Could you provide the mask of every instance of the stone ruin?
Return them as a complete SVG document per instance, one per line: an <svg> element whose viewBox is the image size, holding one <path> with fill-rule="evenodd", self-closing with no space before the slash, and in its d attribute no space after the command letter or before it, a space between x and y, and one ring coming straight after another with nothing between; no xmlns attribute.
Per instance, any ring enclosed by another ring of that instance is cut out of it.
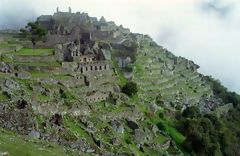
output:
<svg viewBox="0 0 240 156"><path fill-rule="evenodd" d="M89 33L76 40L73 42L67 42L63 44L57 44L55 47L55 56L56 60L62 62L62 68L68 73L78 78L78 84L83 84L87 87L86 91L86 95L84 99L89 102L95 102L105 100L109 97L110 92L106 91L102 92L101 89L101 84L113 82L114 78L114 70L112 66L110 61L106 55L106 49L104 49L96 42L91 39L91 34Z"/></svg>
<svg viewBox="0 0 240 156"><path fill-rule="evenodd" d="M56 45L55 52L55 53L57 60L62 62L62 67L67 70L70 71L82 74L91 73L91 72L100 71L110 70L110 64L108 60L106 58L104 54L102 49L98 46L96 42L88 40L83 40L85 39L81 38L80 39L73 42L68 42L64 44L60 44Z"/></svg>
<svg viewBox="0 0 240 156"><path fill-rule="evenodd" d="M78 12L73 14L70 7L68 12L63 12L58 9L57 7L57 11L53 14L55 15L44 15L40 16L37 20L38 23L49 30L48 39L42 46L51 46L60 43L65 43L69 41L73 41L75 40L84 34L84 33L89 32L92 34L92 38L96 40L107 39L111 38L112 39L119 38L117 37L123 36L130 33L129 29L123 27L122 25L118 26L113 22L112 21L108 22L106 21L104 17L102 17L99 21L98 19L93 17L89 17L87 13L82 13Z"/></svg>
<svg viewBox="0 0 240 156"><path fill-rule="evenodd" d="M44 42L38 42L36 48L54 48L53 55L33 56L11 56L12 60L21 63L17 65L17 71L12 72L12 68L14 69L15 65L12 66L7 64L0 64L0 72L8 72L17 78L37 80L43 83L58 84L63 84L67 87L72 89L79 88L77 91L81 98L89 102L95 102L105 100L107 99L110 93L114 92L113 86L117 79L116 74L111 61L111 48L116 49L108 42L111 41L120 45L119 41L130 33L130 30L125 28L122 25L118 26L113 22L107 22L103 16L99 19L93 17L89 17L87 13L73 13L70 7L68 12L61 12L58 7L57 10L53 15L43 15L38 18L37 22L48 30L48 34ZM30 71L34 71L46 73L49 73L49 77L41 76L43 77L33 77ZM53 74L55 73L65 75L57 77ZM42 61L50 64L48 65L41 65ZM24 46L28 47L27 42ZM122 46L120 46L120 50L122 50ZM37 65L33 65L36 61Z"/></svg>

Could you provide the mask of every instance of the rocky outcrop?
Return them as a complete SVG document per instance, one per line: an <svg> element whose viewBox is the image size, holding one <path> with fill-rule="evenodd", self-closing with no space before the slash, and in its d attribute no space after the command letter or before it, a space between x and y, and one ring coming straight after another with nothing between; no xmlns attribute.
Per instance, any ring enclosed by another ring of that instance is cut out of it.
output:
<svg viewBox="0 0 240 156"><path fill-rule="evenodd" d="M6 73L10 73L12 71L11 66L4 62L0 62L0 72Z"/></svg>

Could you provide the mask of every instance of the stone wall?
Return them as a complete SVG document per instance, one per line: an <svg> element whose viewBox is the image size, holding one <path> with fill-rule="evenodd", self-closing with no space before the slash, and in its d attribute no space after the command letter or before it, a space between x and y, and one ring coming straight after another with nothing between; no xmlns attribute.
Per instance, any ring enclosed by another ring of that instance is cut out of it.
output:
<svg viewBox="0 0 240 156"><path fill-rule="evenodd" d="M91 94L93 95L86 96L86 100L89 102L97 102L106 100L109 96L109 93L97 92L95 93Z"/></svg>
<svg viewBox="0 0 240 156"><path fill-rule="evenodd" d="M55 67L51 66L53 67L47 66L37 66L25 65L17 64L19 65L14 65L14 68L16 68L20 71L33 71L48 72L58 72L56 73L64 72L61 67Z"/></svg>
<svg viewBox="0 0 240 156"><path fill-rule="evenodd" d="M70 62L64 62L62 63L62 67L67 70L73 72L82 73L82 74L86 73L90 73L96 71L102 71L109 70L110 68L110 66L108 62L104 61L97 61L95 62L84 63Z"/></svg>
<svg viewBox="0 0 240 156"><path fill-rule="evenodd" d="M76 62L62 62L62 67L66 70L72 72L76 72L76 71L78 68L78 63Z"/></svg>
<svg viewBox="0 0 240 156"><path fill-rule="evenodd" d="M77 71L81 73L86 73L94 71L102 71L109 70L110 67L108 63L104 61L98 61L96 62L92 62L84 64L85 63L80 63Z"/></svg>

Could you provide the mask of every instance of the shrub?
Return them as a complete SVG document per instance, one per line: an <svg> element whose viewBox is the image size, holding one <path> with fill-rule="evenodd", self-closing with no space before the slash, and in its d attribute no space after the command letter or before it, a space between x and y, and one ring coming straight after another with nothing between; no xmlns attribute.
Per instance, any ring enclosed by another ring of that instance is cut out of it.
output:
<svg viewBox="0 0 240 156"><path fill-rule="evenodd" d="M161 122L160 121L157 125L157 127L160 129L158 130L166 131L166 129L165 125Z"/></svg>
<svg viewBox="0 0 240 156"><path fill-rule="evenodd" d="M138 91L137 84L134 82L127 82L122 88L122 92L128 95L128 96L132 96L136 94Z"/></svg>
<svg viewBox="0 0 240 156"><path fill-rule="evenodd" d="M183 112L182 116L184 117L193 118L198 118L201 114L200 115L200 110L197 108L199 107L193 106L189 107L187 107Z"/></svg>

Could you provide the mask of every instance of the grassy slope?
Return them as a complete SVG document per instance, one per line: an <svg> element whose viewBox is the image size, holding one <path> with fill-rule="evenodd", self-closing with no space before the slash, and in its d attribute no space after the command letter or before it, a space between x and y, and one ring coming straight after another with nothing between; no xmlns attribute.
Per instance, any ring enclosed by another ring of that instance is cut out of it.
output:
<svg viewBox="0 0 240 156"><path fill-rule="evenodd" d="M34 143L30 141L25 143L21 143L22 137L3 131L0 131L0 143L3 142L6 144L0 144L0 151L8 151L12 155L21 155L25 156L30 155L64 155L63 151L59 146L54 146L50 148L44 147L44 143L37 141ZM77 123L72 119L67 116L64 120L67 128L77 136L83 138L85 138L93 144L91 139L84 129L84 128L81 124ZM18 52L11 52L15 55L28 56L35 56L52 55L52 49L28 49L24 48ZM167 130L167 134L173 137L176 142L182 142L183 138L172 126L166 123ZM15 64L29 65L36 66L59 66L58 62L50 62L49 64L40 62L15 62ZM138 149L134 143L126 144L128 143L123 142L123 146L128 149L129 149L138 155L143 155ZM119 77L119 84L121 85L125 84L127 80L124 77L121 71L117 68L117 73ZM164 135L159 135L156 141L163 143L168 139ZM150 121L154 124L156 124L159 122L164 122L164 120L161 120L158 116L154 119ZM41 73L30 73L37 77L42 76L46 76L49 74ZM120 108L116 108L116 110L112 109L111 108L110 112L118 111L122 112ZM113 60L114 67L117 67L117 60ZM136 67L138 72L142 73L141 67ZM45 97L40 96L39 99L46 100ZM136 101L133 99L134 104L138 103L138 98ZM130 134L128 132L124 132L128 135ZM2 99L6 99L3 96ZM13 143L11 141L13 137ZM157 122L155 119L157 118ZM98 118L93 118L96 119Z"/></svg>
<svg viewBox="0 0 240 156"><path fill-rule="evenodd" d="M37 140L31 140L27 139L27 141L21 136L15 134L11 132L8 132L4 130L0 129L0 151L3 152L7 152L12 156L28 156L32 155L37 156L55 156L74 155L69 153L67 154L62 147L55 145L51 143L41 141Z"/></svg>

